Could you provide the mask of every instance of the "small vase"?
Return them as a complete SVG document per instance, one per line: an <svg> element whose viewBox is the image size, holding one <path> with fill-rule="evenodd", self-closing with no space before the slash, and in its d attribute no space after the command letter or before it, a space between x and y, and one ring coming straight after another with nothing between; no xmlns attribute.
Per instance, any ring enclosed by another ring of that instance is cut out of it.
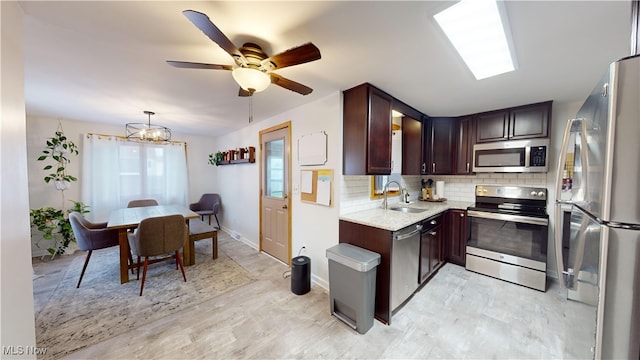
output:
<svg viewBox="0 0 640 360"><path fill-rule="evenodd" d="M66 190L70 188L70 184L68 181L56 180L54 183L57 190Z"/></svg>

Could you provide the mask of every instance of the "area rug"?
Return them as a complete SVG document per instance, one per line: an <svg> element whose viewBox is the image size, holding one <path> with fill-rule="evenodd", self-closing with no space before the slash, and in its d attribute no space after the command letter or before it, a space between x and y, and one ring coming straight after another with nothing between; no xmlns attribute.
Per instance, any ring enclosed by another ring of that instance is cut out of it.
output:
<svg viewBox="0 0 640 360"><path fill-rule="evenodd" d="M254 280L247 271L220 250L218 259L211 259L211 246L206 246L203 241L196 243L196 264L185 268L187 282L183 281L180 271L175 269L175 262L170 261L149 265L143 296L139 296L140 282L130 272L130 283L120 284L119 269L119 255L117 247L94 252L86 271L80 289L76 286L85 258L84 256L79 256L73 260L62 280L48 302L36 316L36 343L38 348L46 348L46 355L40 358L56 359L85 347L105 340L161 318L211 299L223 293L249 283Z"/></svg>

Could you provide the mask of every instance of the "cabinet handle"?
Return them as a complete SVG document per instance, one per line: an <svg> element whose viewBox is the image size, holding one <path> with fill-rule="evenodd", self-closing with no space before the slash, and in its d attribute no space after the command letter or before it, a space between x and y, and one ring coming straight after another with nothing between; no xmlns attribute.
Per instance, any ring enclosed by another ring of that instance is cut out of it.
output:
<svg viewBox="0 0 640 360"><path fill-rule="evenodd" d="M467 162L466 167L466 172L469 173L470 171L470 164L471 163Z"/></svg>
<svg viewBox="0 0 640 360"><path fill-rule="evenodd" d="M437 232L435 231L433 231L429 233L432 237L433 236L437 235Z"/></svg>
<svg viewBox="0 0 640 360"><path fill-rule="evenodd" d="M436 169L436 163L434 163L436 162L432 163L432 173L435 173Z"/></svg>
<svg viewBox="0 0 640 360"><path fill-rule="evenodd" d="M422 172L425 173L426 171L426 163L423 163L422 166Z"/></svg>
<svg viewBox="0 0 640 360"><path fill-rule="evenodd" d="M436 225L437 223L437 221L435 220L433 220L429 223L432 225Z"/></svg>
<svg viewBox="0 0 640 360"><path fill-rule="evenodd" d="M462 212L460 215L461 218L464 218L464 214Z"/></svg>

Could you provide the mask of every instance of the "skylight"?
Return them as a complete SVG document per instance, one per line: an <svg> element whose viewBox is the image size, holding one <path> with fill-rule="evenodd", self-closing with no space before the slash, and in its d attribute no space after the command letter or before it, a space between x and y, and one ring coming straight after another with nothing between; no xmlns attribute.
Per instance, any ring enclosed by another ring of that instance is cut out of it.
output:
<svg viewBox="0 0 640 360"><path fill-rule="evenodd" d="M486 78L515 70L515 61L511 53L505 32L508 31L508 22L502 18L495 0L463 0L433 16L477 80Z"/></svg>

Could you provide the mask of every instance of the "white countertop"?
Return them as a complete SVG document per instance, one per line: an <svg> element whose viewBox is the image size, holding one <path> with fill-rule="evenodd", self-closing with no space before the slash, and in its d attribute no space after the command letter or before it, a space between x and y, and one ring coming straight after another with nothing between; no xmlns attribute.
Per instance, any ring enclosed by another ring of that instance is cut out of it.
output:
<svg viewBox="0 0 640 360"><path fill-rule="evenodd" d="M473 203L457 201L429 202L423 201L419 201L408 204L395 204L389 205L389 209L377 208L341 215L338 219L360 224L392 231L396 231L443 212L452 209L458 209L465 210ZM416 213L407 213L390 209L396 207L407 207L425 209L425 211Z"/></svg>

